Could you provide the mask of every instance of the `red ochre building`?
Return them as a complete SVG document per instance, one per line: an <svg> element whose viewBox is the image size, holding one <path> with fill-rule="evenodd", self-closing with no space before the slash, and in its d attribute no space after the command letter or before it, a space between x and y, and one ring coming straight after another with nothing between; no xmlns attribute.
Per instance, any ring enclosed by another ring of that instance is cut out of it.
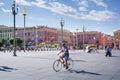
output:
<svg viewBox="0 0 120 80"><path fill-rule="evenodd" d="M78 32L77 31L77 35L76 32L71 32L67 30L64 29L63 32L63 40L66 41L69 46L74 46L81 47L81 48L85 45L98 46L98 45L103 48L106 46L104 45L112 45L114 43L116 46L117 44L118 43L119 43L120 46L120 36L119 38L115 38L116 37L118 36L115 36L120 34L120 33L114 33L115 37L114 35L114 40L116 40L113 42L113 37L109 35L99 32L95 31ZM54 28L46 26L34 26L32 27L26 27L25 30L25 41L27 45L37 45L38 47L43 46L59 46L61 44L62 38L62 33L60 28ZM5 39L13 37L13 27L0 26L0 38L4 38ZM20 37L23 41L24 43L24 28L18 28L17 26L16 33L16 37ZM84 40L84 44L83 43L83 39ZM115 42L116 41L118 41L118 42ZM84 39L83 38L84 35Z"/></svg>
<svg viewBox="0 0 120 80"><path fill-rule="evenodd" d="M43 46L43 45L48 47L53 45L54 43L54 46L59 46L61 42L62 38L61 29L48 27L46 26L32 26L34 27L29 27L25 28L25 40L26 44L30 44L31 42L31 45L36 45L37 44L39 46ZM72 35L71 37L72 32L65 30L63 30L63 37L64 41L65 41L70 45L72 45ZM24 28L17 28L17 36L21 38L23 41L24 39Z"/></svg>
<svg viewBox="0 0 120 80"><path fill-rule="evenodd" d="M83 42L86 47L86 45L94 46L98 47L103 48L107 45L111 45L113 41L111 40L113 40L112 37L112 36L106 34L96 31L88 31L84 32L79 32L77 33L78 41L78 45L79 47L83 47ZM83 40L84 40L85 41L83 41Z"/></svg>
<svg viewBox="0 0 120 80"><path fill-rule="evenodd" d="M120 30L116 30L118 31L114 31L114 47L116 48L120 48Z"/></svg>

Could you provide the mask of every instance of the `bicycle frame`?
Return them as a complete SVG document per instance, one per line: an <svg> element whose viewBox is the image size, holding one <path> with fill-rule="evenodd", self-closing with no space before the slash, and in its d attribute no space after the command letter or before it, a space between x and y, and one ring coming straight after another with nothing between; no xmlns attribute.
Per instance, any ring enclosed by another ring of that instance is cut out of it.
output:
<svg viewBox="0 0 120 80"><path fill-rule="evenodd" d="M60 59L58 59L54 61L53 66L53 70L57 72L61 71L62 67L63 69L64 63L62 63ZM69 57L68 64L68 70L72 69L73 65L73 60L70 58Z"/></svg>

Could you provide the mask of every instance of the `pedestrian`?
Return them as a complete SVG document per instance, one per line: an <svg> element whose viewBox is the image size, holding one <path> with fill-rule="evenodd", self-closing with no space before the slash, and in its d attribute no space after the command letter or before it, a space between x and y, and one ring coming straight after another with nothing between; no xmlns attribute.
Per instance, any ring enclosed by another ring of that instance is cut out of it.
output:
<svg viewBox="0 0 120 80"><path fill-rule="evenodd" d="M104 56L108 57L107 56L111 57L112 56L111 51L112 49L110 45L107 45L105 49L106 51L106 55Z"/></svg>

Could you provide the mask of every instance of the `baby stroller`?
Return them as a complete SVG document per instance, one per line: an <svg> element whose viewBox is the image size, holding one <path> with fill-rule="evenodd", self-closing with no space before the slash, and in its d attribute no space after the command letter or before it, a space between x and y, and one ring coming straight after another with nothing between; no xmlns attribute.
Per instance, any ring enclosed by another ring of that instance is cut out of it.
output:
<svg viewBox="0 0 120 80"><path fill-rule="evenodd" d="M94 52L94 48L90 46L87 46L86 48L86 52L89 53Z"/></svg>

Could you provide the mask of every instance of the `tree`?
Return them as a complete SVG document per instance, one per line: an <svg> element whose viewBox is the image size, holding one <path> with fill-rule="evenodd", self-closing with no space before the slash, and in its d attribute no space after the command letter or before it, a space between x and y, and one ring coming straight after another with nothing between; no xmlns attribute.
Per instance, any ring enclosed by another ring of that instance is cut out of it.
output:
<svg viewBox="0 0 120 80"><path fill-rule="evenodd" d="M16 43L20 48L22 46L22 42L23 42L20 38L16 37L18 38L15 38L16 42ZM10 44L12 44L12 46L14 42L14 38L11 38L10 40Z"/></svg>
<svg viewBox="0 0 120 80"><path fill-rule="evenodd" d="M0 47L2 47L4 45L5 41L5 39L0 39Z"/></svg>
<svg viewBox="0 0 120 80"><path fill-rule="evenodd" d="M10 38L9 40L11 45L12 43L12 46L14 42L14 38Z"/></svg>
<svg viewBox="0 0 120 80"><path fill-rule="evenodd" d="M23 42L20 38L16 38L17 44L20 48L22 46L22 42Z"/></svg>

